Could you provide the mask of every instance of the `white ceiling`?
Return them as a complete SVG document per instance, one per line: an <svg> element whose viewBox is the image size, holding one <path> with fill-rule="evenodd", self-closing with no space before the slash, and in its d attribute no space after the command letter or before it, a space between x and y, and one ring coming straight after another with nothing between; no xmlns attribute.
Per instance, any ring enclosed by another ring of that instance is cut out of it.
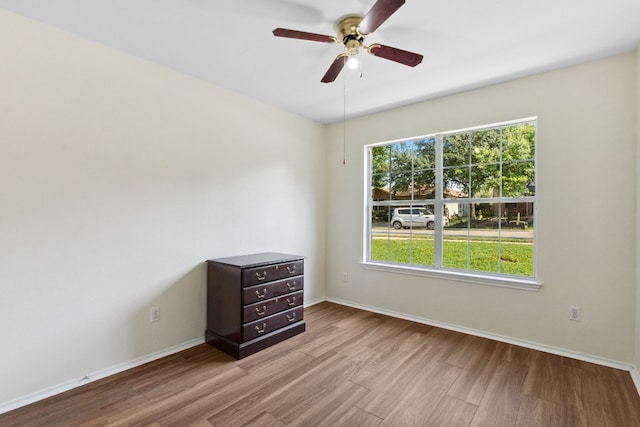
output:
<svg viewBox="0 0 640 427"><path fill-rule="evenodd" d="M637 49L640 38L640 0L409 0L376 31L367 38L366 45L376 42L423 54L423 63L413 68L364 54L362 73L344 70L334 84L324 84L319 81L333 60L343 50L341 45L273 37L271 31L277 27L334 35L333 22L345 14L368 12L376 0L130 0L0 0L0 7L201 79L323 123L331 123L353 117L542 71Z"/></svg>

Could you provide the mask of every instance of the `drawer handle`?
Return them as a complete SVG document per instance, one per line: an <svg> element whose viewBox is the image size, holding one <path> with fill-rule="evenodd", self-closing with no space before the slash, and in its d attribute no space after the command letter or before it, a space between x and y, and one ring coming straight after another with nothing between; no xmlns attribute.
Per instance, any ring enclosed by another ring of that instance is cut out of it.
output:
<svg viewBox="0 0 640 427"><path fill-rule="evenodd" d="M288 320L289 323L290 321L290 323L295 321L296 319L296 314L295 312L291 314L291 316L287 314L286 316Z"/></svg>
<svg viewBox="0 0 640 427"><path fill-rule="evenodd" d="M288 283L286 284L289 290L292 291L296 289L296 282L294 281L292 285L290 282L286 282Z"/></svg>
<svg viewBox="0 0 640 427"><path fill-rule="evenodd" d="M265 314L267 310L266 306L263 306L262 308L262 312L257 306L255 309L257 315L260 316L264 315Z"/></svg>
<svg viewBox="0 0 640 427"><path fill-rule="evenodd" d="M296 298L294 295L291 300L288 298L287 297L286 301L289 307L290 306L294 306L296 303Z"/></svg>
<svg viewBox="0 0 640 427"><path fill-rule="evenodd" d="M289 274L294 274L296 271L296 266L294 265L292 266L287 266L286 268Z"/></svg>
<svg viewBox="0 0 640 427"><path fill-rule="evenodd" d="M263 271L263 273L261 276L259 272L256 272L256 276L258 281L262 281L266 279L267 275L267 271Z"/></svg>
<svg viewBox="0 0 640 427"><path fill-rule="evenodd" d="M261 294L259 290L256 290L255 293L257 297L257 298L261 299L265 297L267 293L266 287L264 290L263 288L263 293Z"/></svg>
<svg viewBox="0 0 640 427"><path fill-rule="evenodd" d="M267 327L266 323L263 323L261 329L259 325L256 325L255 327L256 331L258 334L262 334L266 331L266 327Z"/></svg>

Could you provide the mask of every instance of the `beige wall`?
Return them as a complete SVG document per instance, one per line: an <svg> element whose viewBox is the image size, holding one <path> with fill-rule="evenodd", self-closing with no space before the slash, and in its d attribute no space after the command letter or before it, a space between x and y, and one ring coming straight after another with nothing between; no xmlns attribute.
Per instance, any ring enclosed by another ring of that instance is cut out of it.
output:
<svg viewBox="0 0 640 427"><path fill-rule="evenodd" d="M65 383L204 336L205 322L205 259L268 250L306 255L306 301L324 297L325 212L325 151L326 127L233 94L188 77L0 10L0 268L0 403ZM162 321L150 324L149 307L160 305Z"/></svg>
<svg viewBox="0 0 640 427"><path fill-rule="evenodd" d="M446 324L629 364L634 362L635 261L636 195L636 55L629 54L546 73L353 120L347 123L347 164L342 166L343 124L333 125L329 131L330 148L327 155L328 203L327 295L331 298ZM365 144L521 118L538 115L537 209L537 234L538 273L543 286L538 293L364 269L360 264L363 251L363 148ZM570 304L582 307L582 322L572 322L567 319ZM348 272L349 282L342 282L342 272Z"/></svg>

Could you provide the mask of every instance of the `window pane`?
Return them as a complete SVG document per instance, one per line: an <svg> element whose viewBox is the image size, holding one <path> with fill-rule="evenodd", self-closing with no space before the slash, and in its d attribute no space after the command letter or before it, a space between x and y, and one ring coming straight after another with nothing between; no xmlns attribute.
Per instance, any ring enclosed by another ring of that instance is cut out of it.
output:
<svg viewBox="0 0 640 427"><path fill-rule="evenodd" d="M442 263L442 267L467 270L469 263L468 232L469 228L469 203L462 203L460 204L447 204L447 209L457 212L450 217L449 225L443 232L443 256Z"/></svg>
<svg viewBox="0 0 640 427"><path fill-rule="evenodd" d="M500 246L498 238L476 231L469 239L470 257L470 264L469 269L472 271L497 273L499 270L499 262L498 262Z"/></svg>
<svg viewBox="0 0 640 427"><path fill-rule="evenodd" d="M435 199L435 169L418 169L414 171L414 187L413 196L414 200L429 199Z"/></svg>
<svg viewBox="0 0 640 427"><path fill-rule="evenodd" d="M390 234L389 223L391 207L389 206L373 206L371 210L370 259L374 261L390 261Z"/></svg>
<svg viewBox="0 0 640 427"><path fill-rule="evenodd" d="M390 181L389 175L391 164L391 146L377 146L371 148L371 197L373 201L391 200L389 183Z"/></svg>
<svg viewBox="0 0 640 427"><path fill-rule="evenodd" d="M486 164L484 165L471 166L470 171L471 178L470 179L471 197L476 198L483 198L500 197L500 164Z"/></svg>
<svg viewBox="0 0 640 427"><path fill-rule="evenodd" d="M391 199L396 200L413 200L413 189L412 185L413 181L414 155L415 156L413 145L407 142L391 144L391 158L390 181Z"/></svg>
<svg viewBox="0 0 640 427"><path fill-rule="evenodd" d="M371 215L373 221L371 232L371 260L386 261L394 263L413 264L428 266L434 266L433 256L434 250L433 228L434 222L433 205L410 205L399 207L389 207L387 213L391 215L391 221L380 222L381 211Z"/></svg>
<svg viewBox="0 0 640 427"><path fill-rule="evenodd" d="M414 141L415 146L416 160L416 168L421 169L434 169L436 165L435 152L435 138L427 138Z"/></svg>
<svg viewBox="0 0 640 427"><path fill-rule="evenodd" d="M535 166L533 161L523 161L519 162L512 162L503 164L502 191L502 197L515 197L528 196L532 194L532 186L535 181Z"/></svg>
<svg viewBox="0 0 640 427"><path fill-rule="evenodd" d="M504 128L502 131L503 137L503 146L502 150L503 152L502 157L504 162L519 160L535 160L535 127L534 123L524 123Z"/></svg>
<svg viewBox="0 0 640 427"><path fill-rule="evenodd" d="M443 139L443 167L462 166L467 166L470 162L470 141L471 135L468 133L463 133L459 134L446 135Z"/></svg>
<svg viewBox="0 0 640 427"><path fill-rule="evenodd" d="M371 148L371 156L372 166L371 173L374 174L388 173L390 169L391 146L388 145L384 146L377 146Z"/></svg>
<svg viewBox="0 0 640 427"><path fill-rule="evenodd" d="M444 198L464 198L469 197L470 191L470 171L469 167L470 161L470 144L471 134L467 133L456 134L448 135L443 138L443 184Z"/></svg>
<svg viewBox="0 0 640 427"><path fill-rule="evenodd" d="M469 198L470 179L470 169L466 166L459 166L457 167L443 168L444 190L443 198Z"/></svg>
<svg viewBox="0 0 640 427"><path fill-rule="evenodd" d="M372 174L371 179L371 199L374 201L387 201L391 200L391 195L389 189L389 173L381 173L379 174Z"/></svg>
<svg viewBox="0 0 640 427"><path fill-rule="evenodd" d="M372 226L378 228L382 227L386 229L389 225L389 223L391 208L390 206L372 206L371 216Z"/></svg>
<svg viewBox="0 0 640 427"><path fill-rule="evenodd" d="M475 132L471 134L471 163L476 164L495 164L500 162L501 158L501 135L499 129L490 129Z"/></svg>
<svg viewBox="0 0 640 427"><path fill-rule="evenodd" d="M533 277L534 263L533 226L533 203L505 203L503 209L503 215L506 219L502 232L500 259L500 272L504 274L508 274Z"/></svg>
<svg viewBox="0 0 640 427"><path fill-rule="evenodd" d="M451 203L444 203L444 217L448 219L448 224L446 224L446 227L452 227L450 228L456 227L458 223L462 221L462 219L465 215L463 206L464 204L455 202Z"/></svg>

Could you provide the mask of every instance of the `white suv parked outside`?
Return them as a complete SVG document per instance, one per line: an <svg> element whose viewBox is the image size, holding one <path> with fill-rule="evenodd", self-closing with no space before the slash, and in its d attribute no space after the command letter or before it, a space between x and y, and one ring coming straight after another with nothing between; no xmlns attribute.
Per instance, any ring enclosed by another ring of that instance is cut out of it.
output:
<svg viewBox="0 0 640 427"><path fill-rule="evenodd" d="M391 225L396 229L406 228L418 226L423 226L430 230L434 229L435 223L435 217L432 212L425 208L413 207L414 208L404 207L394 209L391 221ZM444 226L448 226L448 219L444 217Z"/></svg>

